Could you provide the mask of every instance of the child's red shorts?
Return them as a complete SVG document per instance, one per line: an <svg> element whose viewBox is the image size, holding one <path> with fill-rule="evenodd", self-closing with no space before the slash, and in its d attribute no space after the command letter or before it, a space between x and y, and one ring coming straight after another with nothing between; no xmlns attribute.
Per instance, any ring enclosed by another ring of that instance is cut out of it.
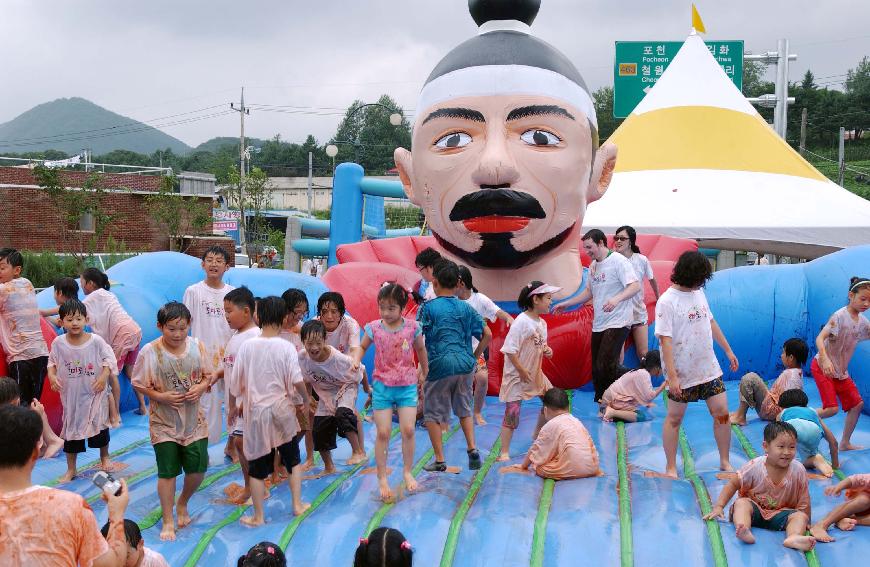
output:
<svg viewBox="0 0 870 567"><path fill-rule="evenodd" d="M837 398L839 398L843 411L848 411L863 401L853 380L849 378L843 380L833 379L824 374L816 358L814 358L811 365L811 373L814 378L822 400L823 408L837 407Z"/></svg>

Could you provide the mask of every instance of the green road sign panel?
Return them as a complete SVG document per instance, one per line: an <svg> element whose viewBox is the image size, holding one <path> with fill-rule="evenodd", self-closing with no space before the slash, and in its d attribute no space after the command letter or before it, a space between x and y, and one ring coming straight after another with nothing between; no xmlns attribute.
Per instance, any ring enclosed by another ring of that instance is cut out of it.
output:
<svg viewBox="0 0 870 567"><path fill-rule="evenodd" d="M613 114L615 118L624 118L629 115L658 80L683 45L682 41L618 41L615 45ZM742 89L744 41L709 41L705 42L711 53L738 88Z"/></svg>

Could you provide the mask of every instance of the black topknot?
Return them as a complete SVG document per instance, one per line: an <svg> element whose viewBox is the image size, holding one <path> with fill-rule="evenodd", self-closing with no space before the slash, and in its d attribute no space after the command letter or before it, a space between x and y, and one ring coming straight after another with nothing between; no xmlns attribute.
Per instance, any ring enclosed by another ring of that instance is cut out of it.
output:
<svg viewBox="0 0 870 567"><path fill-rule="evenodd" d="M469 11L476 24L480 26L489 21L496 20L518 20L530 26L536 18L542 0L468 0Z"/></svg>

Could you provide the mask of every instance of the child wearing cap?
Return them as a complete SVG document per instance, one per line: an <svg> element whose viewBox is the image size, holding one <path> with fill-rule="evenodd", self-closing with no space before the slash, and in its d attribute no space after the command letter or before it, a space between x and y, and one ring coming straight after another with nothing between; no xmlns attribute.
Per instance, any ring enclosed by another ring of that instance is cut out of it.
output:
<svg viewBox="0 0 870 567"><path fill-rule="evenodd" d="M543 357L552 358L553 351L547 344L547 324L540 316L549 312L552 302L552 294L562 289L536 280L523 287L516 302L523 311L515 320L511 326L501 350L505 357L502 381L499 396L500 400L505 403L505 413L501 430L501 451L498 461L508 461L512 432L518 427L521 402L536 396L543 396L552 386L542 370ZM539 416L535 431L535 438L544 422L543 410Z"/></svg>

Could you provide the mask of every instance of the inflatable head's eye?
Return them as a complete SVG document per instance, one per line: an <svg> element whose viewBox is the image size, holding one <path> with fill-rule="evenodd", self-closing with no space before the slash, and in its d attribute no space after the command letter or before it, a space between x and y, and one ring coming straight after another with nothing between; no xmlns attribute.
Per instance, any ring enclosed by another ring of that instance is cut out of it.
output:
<svg viewBox="0 0 870 567"><path fill-rule="evenodd" d="M536 129L526 130L521 136L521 139L527 144L537 146L555 146L562 142L560 138L548 131Z"/></svg>
<svg viewBox="0 0 870 567"><path fill-rule="evenodd" d="M435 146L442 149L460 148L469 144L472 140L471 136L463 132L453 132L442 137L435 142Z"/></svg>

